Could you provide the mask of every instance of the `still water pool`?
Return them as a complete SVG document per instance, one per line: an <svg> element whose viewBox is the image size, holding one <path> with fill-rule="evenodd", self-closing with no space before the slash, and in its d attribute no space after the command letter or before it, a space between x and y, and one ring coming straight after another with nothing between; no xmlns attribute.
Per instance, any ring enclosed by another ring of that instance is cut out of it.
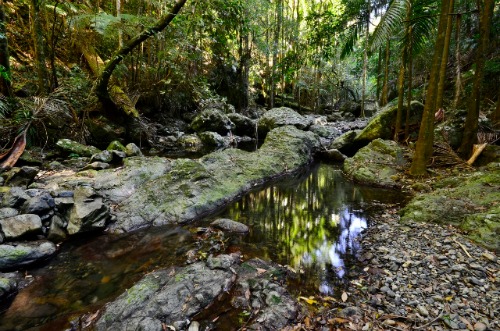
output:
<svg viewBox="0 0 500 331"><path fill-rule="evenodd" d="M199 249L199 238L193 229L205 226L216 217L226 217L250 226L250 233L244 236L226 234L224 249L228 251L241 251L245 259L256 257L286 265L297 272L298 276L289 286L295 295L338 295L344 283L355 270L355 257L360 245L360 233L369 226L372 211L382 204L402 202L403 198L400 192L359 186L345 179L337 166L321 164L311 168L305 173L273 183L247 194L214 216L184 227L174 226L150 229L122 235L102 235L91 238L79 238L63 245L59 254L45 266L28 271L26 277L34 279L31 284L19 292L12 302L4 305L0 320L0 330L63 330L69 327L69 321L84 313L96 310L119 295L145 274L155 269L185 264L187 252Z"/></svg>

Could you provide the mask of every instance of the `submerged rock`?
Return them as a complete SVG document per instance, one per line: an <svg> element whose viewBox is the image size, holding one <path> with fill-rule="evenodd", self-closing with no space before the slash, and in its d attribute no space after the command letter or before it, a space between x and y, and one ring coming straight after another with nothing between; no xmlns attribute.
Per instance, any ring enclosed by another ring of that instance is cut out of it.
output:
<svg viewBox="0 0 500 331"><path fill-rule="evenodd" d="M189 319L217 300L217 298L230 290L236 278L232 271L239 262L239 254L231 254L210 258L205 262L198 262L182 268L174 268L158 270L147 275L141 280L111 303L106 305L104 311L95 326L96 330L162 330L162 324L173 325L183 328L187 328Z"/></svg>
<svg viewBox="0 0 500 331"><path fill-rule="evenodd" d="M226 231L233 232L241 233L245 233L249 232L249 229L247 225L228 219L221 218L216 220L212 222L211 223L212 226Z"/></svg>
<svg viewBox="0 0 500 331"><path fill-rule="evenodd" d="M56 251L56 247L54 243L46 240L40 240L40 241L12 243L0 245L0 271L11 270L15 268L24 267L34 263L42 261L52 256Z"/></svg>
<svg viewBox="0 0 500 331"><path fill-rule="evenodd" d="M366 146L362 148L351 158L345 160L344 165L344 171L355 180L363 184L385 187L399 187L400 185L396 180L399 172L399 168L403 167L406 161L403 156L403 150L396 142L387 140L376 139Z"/></svg>

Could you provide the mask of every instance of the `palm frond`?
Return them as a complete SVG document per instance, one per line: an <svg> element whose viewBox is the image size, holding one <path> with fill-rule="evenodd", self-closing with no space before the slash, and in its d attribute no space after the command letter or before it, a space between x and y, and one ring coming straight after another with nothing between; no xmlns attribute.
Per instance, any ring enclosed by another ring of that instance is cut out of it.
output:
<svg viewBox="0 0 500 331"><path fill-rule="evenodd" d="M346 33L345 42L342 47L340 57L340 59L344 59L354 50L354 46L359 37L359 31L360 33L359 25L357 24L353 24L355 25L350 26L347 31Z"/></svg>
<svg viewBox="0 0 500 331"><path fill-rule="evenodd" d="M369 41L369 46L372 51L377 49L384 44L387 39L397 31L401 31L401 29L406 13L407 9L410 4L409 0L393 0L389 6L386 12L382 17L380 22L375 29Z"/></svg>

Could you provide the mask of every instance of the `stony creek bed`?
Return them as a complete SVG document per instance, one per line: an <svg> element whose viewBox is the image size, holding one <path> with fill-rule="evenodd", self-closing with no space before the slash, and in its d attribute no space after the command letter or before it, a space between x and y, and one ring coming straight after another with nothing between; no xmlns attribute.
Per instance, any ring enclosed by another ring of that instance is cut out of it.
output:
<svg viewBox="0 0 500 331"><path fill-rule="evenodd" d="M68 322L87 312L96 310L128 288L143 275L156 269L193 262L211 254L240 251L244 260L256 257L286 265L293 276L288 283L291 293L296 297L306 297L320 295L339 298L352 278L356 276L356 256L360 248L359 235L368 227L371 217L364 209L379 203L401 203L401 197L397 192L358 186L345 179L338 167L329 165L316 165L306 172L271 184L263 188L245 195L217 215L184 227L174 226L156 228L119 235L103 235L96 238L83 237L64 245L58 255L47 265L26 273L27 279L33 279L31 285L21 290L10 305L5 305L0 321L0 330L36 328L43 330L65 329L70 326ZM227 217L248 225L251 231L246 235L224 234L213 229L208 235L205 231L214 217ZM246 313L243 309L229 313L211 307L206 318L220 315L219 326L245 322Z"/></svg>

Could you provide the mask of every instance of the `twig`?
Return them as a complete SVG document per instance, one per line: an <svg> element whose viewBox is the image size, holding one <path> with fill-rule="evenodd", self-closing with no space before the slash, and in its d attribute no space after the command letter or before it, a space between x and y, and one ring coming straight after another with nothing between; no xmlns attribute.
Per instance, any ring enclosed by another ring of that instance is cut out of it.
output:
<svg viewBox="0 0 500 331"><path fill-rule="evenodd" d="M442 316L444 308L442 308L438 316L429 322L421 326L413 328L415 330L423 329L431 325L438 320L442 318Z"/></svg>
<svg viewBox="0 0 500 331"><path fill-rule="evenodd" d="M453 239L454 242L458 244L467 255L469 258L473 258L472 257L463 245L455 239Z"/></svg>

